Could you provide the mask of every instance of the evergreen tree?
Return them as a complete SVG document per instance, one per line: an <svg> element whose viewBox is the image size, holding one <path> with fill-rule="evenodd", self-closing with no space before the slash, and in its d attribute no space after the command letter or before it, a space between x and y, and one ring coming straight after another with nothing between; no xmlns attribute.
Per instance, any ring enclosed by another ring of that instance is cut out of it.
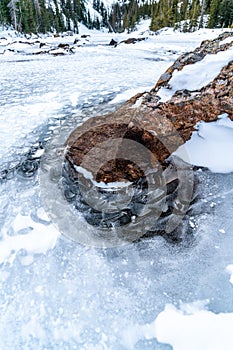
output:
<svg viewBox="0 0 233 350"><path fill-rule="evenodd" d="M219 14L219 23L221 27L230 27L233 23L233 1L231 0L224 0L220 3Z"/></svg>
<svg viewBox="0 0 233 350"><path fill-rule="evenodd" d="M200 4L199 0L193 0L192 5L190 11L190 18L189 27L189 31L194 31L198 29L198 18L200 14Z"/></svg>
<svg viewBox="0 0 233 350"><path fill-rule="evenodd" d="M219 14L220 4L219 0L211 0L210 5L210 14L208 23L208 27L210 28L214 28L218 26L219 22Z"/></svg>
<svg viewBox="0 0 233 350"><path fill-rule="evenodd" d="M9 2L9 0L1 0L0 3L0 24L2 24L4 26L8 24L10 24L11 20L10 11L9 12L9 7L7 6Z"/></svg>
<svg viewBox="0 0 233 350"><path fill-rule="evenodd" d="M178 17L177 8L178 10L178 4L176 0L160 0L159 2L154 4L151 25L151 30L155 31L163 27L167 27L174 26L175 22Z"/></svg>
<svg viewBox="0 0 233 350"><path fill-rule="evenodd" d="M180 7L180 18L181 22L183 20L187 20L188 18L188 12L189 14L188 7L188 0L182 0Z"/></svg>
<svg viewBox="0 0 233 350"><path fill-rule="evenodd" d="M103 2L101 2L100 7L100 14L102 18L102 23L100 24L104 27L107 27L108 25L108 14Z"/></svg>
<svg viewBox="0 0 233 350"><path fill-rule="evenodd" d="M93 0L93 8L100 14L92 18L86 8L85 0L0 0L0 24L4 25L11 25L16 29L27 33L34 32L40 32L45 33L51 31L61 32L67 30L72 30L78 33L78 23L81 22L88 26L90 29L94 28L109 27L110 31L121 32L125 30L129 32L133 30L140 19L152 18L150 28L155 31L163 27L167 27L180 28L184 31L193 31L204 26L204 16L209 15L208 28L221 27L233 27L233 0L123 0L120 2L115 1L110 11L106 9L102 0Z"/></svg>
<svg viewBox="0 0 233 350"><path fill-rule="evenodd" d="M52 24L53 30L55 30L57 32L61 32L65 30L66 29L65 26L62 14L60 10L59 9L58 5L57 0L54 0L55 9L55 13L54 13L51 8L50 15L53 20ZM44 19L45 27L46 29L44 30L47 30L48 24L50 22L48 17L47 15ZM50 24L51 26L51 23Z"/></svg>

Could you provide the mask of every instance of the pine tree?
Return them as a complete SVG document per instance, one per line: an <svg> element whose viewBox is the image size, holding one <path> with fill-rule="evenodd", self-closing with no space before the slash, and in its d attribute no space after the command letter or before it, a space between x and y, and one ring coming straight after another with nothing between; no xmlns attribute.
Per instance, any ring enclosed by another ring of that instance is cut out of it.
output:
<svg viewBox="0 0 233 350"><path fill-rule="evenodd" d="M177 23L179 21L179 17L178 4L178 0L173 0L172 5L172 12L173 24Z"/></svg>
<svg viewBox="0 0 233 350"><path fill-rule="evenodd" d="M210 15L208 23L208 27L210 28L214 28L218 26L219 22L219 13L220 5L219 0L211 0L210 7Z"/></svg>
<svg viewBox="0 0 233 350"><path fill-rule="evenodd" d="M178 16L178 2L174 0L160 0L159 2L154 4L152 10L153 11L151 25L151 30L155 31L163 27L169 27L174 26L177 20Z"/></svg>
<svg viewBox="0 0 233 350"><path fill-rule="evenodd" d="M137 23L141 18L151 18L151 22L150 29L156 31L165 26L176 28L180 28L184 31L193 31L204 26L204 15L209 14L208 28L221 27L233 27L233 0L129 0L115 1L109 14L102 0L93 0L93 7L100 15L102 19L97 15L92 19L85 6L85 0L0 0L0 24L5 25L12 25L16 29L25 32L40 32L45 33L51 31L61 32L67 30L72 30L78 33L78 23L81 22L85 24L90 28L109 27L110 31L121 32L125 30L132 31Z"/></svg>
<svg viewBox="0 0 233 350"><path fill-rule="evenodd" d="M199 0L193 0L192 6L190 10L190 18L189 27L189 31L193 31L197 30L198 26L198 19L200 12L200 5Z"/></svg>
<svg viewBox="0 0 233 350"><path fill-rule="evenodd" d="M219 12L219 23L221 27L230 27L233 23L233 1L231 0L223 0L220 5Z"/></svg>
<svg viewBox="0 0 233 350"><path fill-rule="evenodd" d="M93 26L90 14L89 9L87 15L87 20L86 24L89 29L93 29Z"/></svg>
<svg viewBox="0 0 233 350"><path fill-rule="evenodd" d="M107 27L108 25L108 14L103 2L101 2L100 7L100 14L102 17L102 21L101 25L104 27Z"/></svg>
<svg viewBox="0 0 233 350"><path fill-rule="evenodd" d="M180 5L180 20L187 20L188 18L188 0L182 0L181 4Z"/></svg>
<svg viewBox="0 0 233 350"><path fill-rule="evenodd" d="M119 4L120 3L116 3L112 5L111 13L110 14L109 19L110 29L111 27L114 32L120 32L122 27L122 17L121 8Z"/></svg>
<svg viewBox="0 0 233 350"><path fill-rule="evenodd" d="M8 5L9 0L1 0L0 3L0 24L2 24L4 26L8 24L10 24L11 20L11 18L9 8L7 5Z"/></svg>

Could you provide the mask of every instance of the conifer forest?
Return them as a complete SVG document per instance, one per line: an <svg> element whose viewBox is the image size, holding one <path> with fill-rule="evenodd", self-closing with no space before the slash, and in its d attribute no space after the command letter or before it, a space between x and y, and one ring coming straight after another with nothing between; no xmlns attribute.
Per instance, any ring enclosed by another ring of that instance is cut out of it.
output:
<svg viewBox="0 0 233 350"><path fill-rule="evenodd" d="M233 0L160 0L156 1L144 0L126 0L109 2L98 0L4 0L0 0L0 25L4 27L12 27L16 30L26 33L37 33L73 31L74 33L78 33L78 24L82 23L90 29L97 28L95 29L107 28L113 32L133 31L137 22L141 19L151 19L150 31L156 31L163 27L173 27L184 32L191 32L203 27L214 28L229 27L233 27Z"/></svg>

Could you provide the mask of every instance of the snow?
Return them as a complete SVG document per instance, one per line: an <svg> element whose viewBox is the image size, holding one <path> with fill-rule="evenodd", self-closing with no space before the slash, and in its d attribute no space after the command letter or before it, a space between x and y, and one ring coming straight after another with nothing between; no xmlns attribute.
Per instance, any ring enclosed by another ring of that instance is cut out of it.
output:
<svg viewBox="0 0 233 350"><path fill-rule="evenodd" d="M118 94L112 101L109 102L112 104L121 103L129 99L139 93L142 93L148 91L152 89L153 85L149 86L148 86L137 88L127 90L122 93Z"/></svg>
<svg viewBox="0 0 233 350"><path fill-rule="evenodd" d="M229 44L227 43L232 43L233 41L233 39L231 35L230 37L228 37L221 41L220 42L219 44L222 45Z"/></svg>
<svg viewBox="0 0 233 350"><path fill-rule="evenodd" d="M226 51L221 51L216 54L211 54L207 55L204 59L200 61L195 64L186 66L180 71L175 71L172 78L169 83L169 89L164 87L159 90L158 95L161 99L161 102L165 102L171 98L174 93L178 90L187 89L193 91L200 89L205 86L209 84L219 73L224 66L233 59L233 46ZM195 77L195 79L192 78Z"/></svg>
<svg viewBox="0 0 233 350"><path fill-rule="evenodd" d="M111 9L111 7L114 2L113 0L101 0L101 2L103 2L105 8L107 9ZM91 0L86 0L86 5L88 10L89 8L93 9L93 1Z"/></svg>
<svg viewBox="0 0 233 350"><path fill-rule="evenodd" d="M102 16L94 9L93 8L93 3L91 2L87 2L86 4L86 8L87 10L90 14L91 19L93 20L97 18L101 21L102 20Z"/></svg>
<svg viewBox="0 0 233 350"><path fill-rule="evenodd" d="M120 38L119 42L131 36L126 34L119 35L98 32L94 30L91 31L80 26L80 38L82 34L90 34L88 46L78 48L75 54L62 57L50 58L46 55L28 55L24 53L15 53L7 51L1 56L0 65L1 63L0 114L5 117L0 119L0 125L2 141L0 145L0 156L3 157L16 142L25 142L26 135L32 131L35 125L41 125L51 116L55 118L60 118L66 113L70 112L78 106L83 104L86 100L102 102L112 96L113 104L121 103L136 93L152 87L156 81L182 50L189 50L200 43L207 35L197 36L185 41L186 36L179 35L179 40L170 33L169 38L157 36L149 40L131 45L126 45L115 48L107 46L112 38ZM60 43L73 44L75 37L66 36L57 38L51 36L40 40L54 46ZM11 31L11 36L6 34L7 40L4 49L9 42L23 39L15 36L15 32ZM166 52L172 48L177 54ZM143 69L136 69L143 64ZM14 92L10 90L13 84ZM29 44L28 50L32 50ZM127 80L122 78L127 76Z"/></svg>
<svg viewBox="0 0 233 350"><path fill-rule="evenodd" d="M173 306L168 304L162 312L158 316L154 322L136 328L133 341L131 344L127 343L127 349L134 349L135 338L145 337L146 339L157 338L159 342L172 345L173 350L204 350L208 349L215 350L219 350L223 349L230 350L232 349L232 333L233 313L223 313L215 314L212 312L202 308L195 310L196 307L192 305L182 305L180 310Z"/></svg>
<svg viewBox="0 0 233 350"><path fill-rule="evenodd" d="M126 187L128 186L132 183L127 181L123 182L112 182L106 183L102 182L98 182L93 179L93 176L91 172L80 166L74 165L75 170L80 174L82 175L87 179L91 180L92 183L98 187L108 189Z"/></svg>
<svg viewBox="0 0 233 350"><path fill-rule="evenodd" d="M45 253L50 249L54 248L56 242L59 235L59 232L55 230L52 225L48 226L44 226L43 224L36 223L29 217L18 214L15 219L13 223L13 227L16 233L21 230L31 228L30 232L26 234L20 234L16 236L12 236L6 235L4 240L0 242L0 264L7 261L9 257L11 257L13 251L13 256L15 255L22 249L26 250L28 254ZM38 241L38 236L40 238Z"/></svg>
<svg viewBox="0 0 233 350"><path fill-rule="evenodd" d="M233 122L225 115L221 115L217 121L210 123L200 122L196 127L197 131L193 132L191 139L188 141L174 153L186 161L193 163L192 164L209 168L212 172L226 173L233 172L233 159L231 156L231 150L233 146ZM184 156L188 154L188 159Z"/></svg>
<svg viewBox="0 0 233 350"><path fill-rule="evenodd" d="M228 273L229 272L231 275L229 281L232 285L233 283L233 265L231 264L229 265L228 265L226 269Z"/></svg>
<svg viewBox="0 0 233 350"><path fill-rule="evenodd" d="M92 31L80 26L80 34L90 34L89 42L76 50L74 55L52 57L48 55L32 55L30 50L26 48L21 53L5 51L0 57L0 126L1 132L0 155L0 168L6 176L0 184L0 349L47 349L110 350L189 349L232 349L231 333L233 305L232 293L233 273L233 240L232 229L233 177L230 151L232 144L232 123L225 114L215 123L210 124L200 123L189 144L185 144L193 162L201 163L219 173L212 173L208 170L198 171L198 199L188 219L188 238L183 243L174 245L157 236L122 247L107 249L99 249L71 242L56 229L51 216L47 217L37 171L29 177L24 176L20 170L27 153L33 149L32 162L45 154L41 147L47 139L53 147L53 140L60 137L61 145L72 130L90 117L111 111L133 94L152 87L159 77L181 53L194 49L201 41L219 35L224 29L212 30L205 29L191 34L175 33L169 29L131 46L123 45L114 48L107 46L111 39L123 40L130 36L125 33L118 35ZM5 50L8 44L21 39L14 31L1 33L1 53ZM88 235L87 225L77 216L76 220L71 222L69 229L77 230L82 237ZM73 43L76 36L52 37L40 38L48 44ZM143 23L131 37L139 35L148 29ZM61 221L67 214L58 206ZM53 199L59 204L59 195ZM47 186L48 196L52 189Z"/></svg>

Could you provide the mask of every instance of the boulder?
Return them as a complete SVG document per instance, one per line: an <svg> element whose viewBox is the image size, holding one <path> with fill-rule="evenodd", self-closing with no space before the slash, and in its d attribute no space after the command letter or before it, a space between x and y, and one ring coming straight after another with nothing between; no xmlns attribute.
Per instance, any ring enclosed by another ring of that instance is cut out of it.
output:
<svg viewBox="0 0 233 350"><path fill-rule="evenodd" d="M117 46L118 42L113 39L112 38L109 44L109 46Z"/></svg>
<svg viewBox="0 0 233 350"><path fill-rule="evenodd" d="M83 125L75 129L66 141L63 166L63 183L64 197L81 213L87 223L95 227L94 235L101 236L105 243L115 242L116 237L122 242L131 242L147 236L161 235L170 242L177 243L185 239L189 240L193 233L189 223L189 215L198 215L192 212L192 204L195 199L195 182L196 177L191 166L172 154L180 146L190 138L196 124L199 120L212 121L217 119L220 114L226 113L233 121L233 61L228 62L211 82L198 90L192 91L186 89L175 91L166 102L161 102L161 89L171 91L173 72L177 70L181 70L187 65L192 65L198 62L210 53L215 54L220 51L229 49L233 44L230 40L223 41L230 35L226 33L215 40L202 43L194 52L183 55L163 74L153 89L149 92L136 95L114 112L87 120Z"/></svg>
<svg viewBox="0 0 233 350"><path fill-rule="evenodd" d="M129 38L120 42L120 43L131 44L135 44L137 42L143 41L147 38L142 37L144 38Z"/></svg>
<svg viewBox="0 0 233 350"><path fill-rule="evenodd" d="M75 38L73 45L74 43L74 45L79 44L77 43L81 40L79 38Z"/></svg>
<svg viewBox="0 0 233 350"><path fill-rule="evenodd" d="M66 157L74 177L78 177L77 165L92 173L93 177L97 182L136 181L151 169L162 167L163 171L168 165L168 157L181 145L190 138L196 124L199 120L208 121L215 121L220 114L227 113L233 121L233 62L228 63L211 83L197 91L182 90L178 91L165 103L160 102L158 95L160 88L168 86L175 70L182 70L183 66L194 64L202 59L209 53L214 54L220 51L227 50L233 45L233 40L224 44L224 39L233 35L232 33L224 33L214 40L204 42L193 52L182 55L175 62L161 77L150 92L136 95L124 104L115 112L88 120L71 134L66 143Z"/></svg>
<svg viewBox="0 0 233 350"><path fill-rule="evenodd" d="M60 43L58 46L58 48L63 48L61 49L69 50L70 48L69 44L65 43Z"/></svg>
<svg viewBox="0 0 233 350"><path fill-rule="evenodd" d="M193 52L189 52L182 55L172 64L160 78L155 85L152 91L157 92L160 87L168 86L169 81L172 77L174 71L178 70L178 71L182 70L185 65L194 64L201 60L208 54L216 54L221 51L225 51L232 46L233 40L232 32L224 32L215 39L213 40L206 40L202 42L200 46L196 48ZM232 41L225 43L224 44L224 40L228 38L232 36Z"/></svg>

